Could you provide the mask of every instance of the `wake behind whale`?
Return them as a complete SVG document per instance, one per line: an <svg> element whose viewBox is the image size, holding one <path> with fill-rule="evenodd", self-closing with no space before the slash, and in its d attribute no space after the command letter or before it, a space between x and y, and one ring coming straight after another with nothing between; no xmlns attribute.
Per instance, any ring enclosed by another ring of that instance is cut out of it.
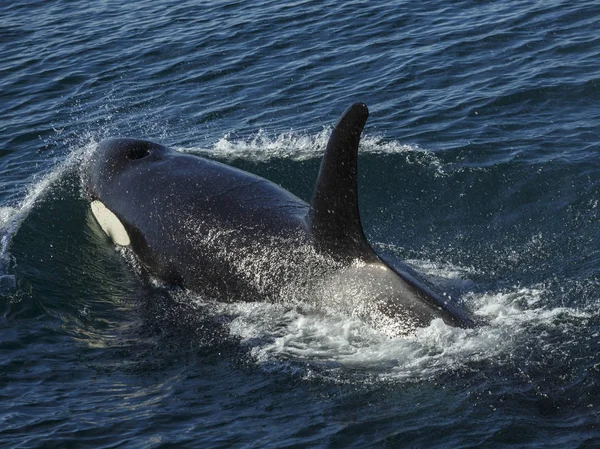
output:
<svg viewBox="0 0 600 449"><path fill-rule="evenodd" d="M365 104L357 103L346 110L332 132L323 158L311 203L307 204L289 192L265 179L232 167L200 157L178 153L158 144L139 139L111 139L101 143L89 162L84 179L94 215L104 230L116 244L130 247L146 270L167 282L208 295L222 301L280 301L291 296L303 301L334 300L351 315L365 320L376 327L382 323L394 322L395 334L406 335L438 318L453 326L470 327L473 323L469 316L449 299L440 295L416 273L399 261L375 252L365 238L360 219L357 196L357 159L360 136L369 114Z"/></svg>

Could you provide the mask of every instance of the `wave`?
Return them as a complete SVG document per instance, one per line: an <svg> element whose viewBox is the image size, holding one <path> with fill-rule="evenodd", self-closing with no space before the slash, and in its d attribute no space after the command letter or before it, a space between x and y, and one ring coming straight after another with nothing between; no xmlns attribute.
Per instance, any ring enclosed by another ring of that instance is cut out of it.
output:
<svg viewBox="0 0 600 449"><path fill-rule="evenodd" d="M90 139L87 143L72 150L64 159L58 160L45 172L34 175L30 181L24 185L21 199L13 205L0 205L0 295L8 294L17 286L13 270L16 262L10 254L10 244L20 227L31 211L52 189L68 173L76 169L86 160L97 145L95 139Z"/></svg>

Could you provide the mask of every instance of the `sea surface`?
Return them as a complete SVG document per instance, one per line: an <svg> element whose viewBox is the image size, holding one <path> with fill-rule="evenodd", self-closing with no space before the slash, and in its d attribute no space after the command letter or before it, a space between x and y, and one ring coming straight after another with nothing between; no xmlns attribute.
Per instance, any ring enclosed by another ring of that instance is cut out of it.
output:
<svg viewBox="0 0 600 449"><path fill-rule="evenodd" d="M600 448L600 3L596 1L332 1L139 1L25 0L0 4L0 448ZM326 141L339 115L354 101L364 101L371 110L359 154L359 201L365 232L375 248L403 260L465 306L480 323L475 329L452 329L437 320L410 337L393 338L335 307L316 310L291 301L229 304L166 288L141 274L130 254L114 247L94 221L82 189L80 170L100 141L110 136L140 137L239 167L277 183L309 201Z"/></svg>

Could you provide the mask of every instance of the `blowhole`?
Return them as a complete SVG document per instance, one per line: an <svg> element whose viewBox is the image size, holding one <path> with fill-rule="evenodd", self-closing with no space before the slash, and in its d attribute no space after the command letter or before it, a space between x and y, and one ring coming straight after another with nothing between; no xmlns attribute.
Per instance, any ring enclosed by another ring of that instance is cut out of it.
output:
<svg viewBox="0 0 600 449"><path fill-rule="evenodd" d="M128 150L127 157L130 160L136 160L141 159L149 155L150 151L148 147L146 146L135 146Z"/></svg>

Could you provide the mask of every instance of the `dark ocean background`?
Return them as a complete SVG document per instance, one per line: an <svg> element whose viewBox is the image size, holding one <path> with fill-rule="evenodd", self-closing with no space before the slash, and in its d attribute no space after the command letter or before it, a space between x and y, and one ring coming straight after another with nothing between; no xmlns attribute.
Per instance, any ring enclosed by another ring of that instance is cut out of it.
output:
<svg viewBox="0 0 600 449"><path fill-rule="evenodd" d="M1 2L0 9L0 447L15 448L368 448L600 448L600 207L600 4L596 2L506 0L491 2L433 0L429 2L301 1L46 1ZM294 302L221 304L183 292L170 292L140 274L128 253L116 250L94 221L82 192L79 169L100 141L109 136L141 137L240 167L280 184L305 200L309 200L326 141L337 118L354 100L367 103L371 111L359 152L359 201L366 234L376 248L405 260L442 290L460 299L481 324L472 330L454 329L437 322L410 337L394 338L334 309L317 312Z"/></svg>

